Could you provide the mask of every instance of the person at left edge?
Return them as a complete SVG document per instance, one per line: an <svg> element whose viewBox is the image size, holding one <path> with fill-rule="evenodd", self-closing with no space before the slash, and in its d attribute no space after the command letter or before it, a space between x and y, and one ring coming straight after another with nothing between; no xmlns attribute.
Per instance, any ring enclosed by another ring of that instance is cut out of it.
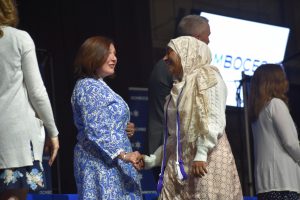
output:
<svg viewBox="0 0 300 200"><path fill-rule="evenodd" d="M130 115L129 108L125 101L108 86L103 79L114 74L117 61L115 46L111 39L101 36L95 36L87 39L80 47L75 60L75 69L78 79L75 85L71 99L74 121L78 130L77 139L78 141L74 150L74 173L79 199L89 200L106 199L138 199L142 199L140 181L140 177L137 170L142 169L142 163L141 156L138 151L132 152L132 148L126 132L126 128L129 121Z"/></svg>
<svg viewBox="0 0 300 200"><path fill-rule="evenodd" d="M42 161L44 146L50 151L49 165L52 165L57 155L59 147L59 133L56 126L50 101L39 70L34 41L26 31L17 28L18 20L17 7L14 0L0 0L0 200L25 200L28 192L36 192L45 188L44 171L42 167ZM45 145L45 135L44 126L47 131L47 141Z"/></svg>

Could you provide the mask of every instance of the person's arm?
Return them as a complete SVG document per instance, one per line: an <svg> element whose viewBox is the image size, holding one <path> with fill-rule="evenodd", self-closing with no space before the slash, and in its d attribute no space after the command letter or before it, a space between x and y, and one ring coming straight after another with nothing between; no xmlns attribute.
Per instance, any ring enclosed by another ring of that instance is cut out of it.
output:
<svg viewBox="0 0 300 200"><path fill-rule="evenodd" d="M163 154L163 145L162 145L158 147L154 153L149 155L148 157L148 155L144 155L143 158L145 165L145 169L150 169L154 167L160 166L162 162Z"/></svg>
<svg viewBox="0 0 300 200"><path fill-rule="evenodd" d="M161 166L162 164L163 158L164 144L163 144L157 148L153 154L147 155L143 155L143 157L145 165L145 169L149 169L154 167ZM174 135L170 135L172 136L168 136L166 147L166 162L169 158L169 157L174 150L175 150L176 142L176 136Z"/></svg>
<svg viewBox="0 0 300 200"><path fill-rule="evenodd" d="M208 116L207 123L208 131L207 135L203 136L199 136L197 140L197 151L195 156L194 161L202 161L207 162L207 155L210 150L215 147L218 141L218 136L223 133L225 128L226 122L225 112L226 104L226 89L223 80L218 76L218 84L210 88L206 91L207 101ZM201 120L203 119L198 119Z"/></svg>
<svg viewBox="0 0 300 200"><path fill-rule="evenodd" d="M226 123L225 115L226 101L226 88L225 84L222 79L218 75L218 84L206 90L208 115L207 124L208 131L207 135L203 136L198 136L196 143L197 149L193 164L192 165L192 171L194 175L200 177L204 176L207 172L207 159L208 153L211 149L215 147L218 141L218 136L223 133ZM198 119L201 120L203 119Z"/></svg>
<svg viewBox="0 0 300 200"><path fill-rule="evenodd" d="M56 126L54 120L53 114L49 98L45 87L40 73L36 55L34 42L28 34L24 32L23 44L22 49L23 47L23 52L21 60L22 70L24 78L25 85L27 90L29 100L38 116L42 120L47 132L47 133L50 138L58 136L58 131Z"/></svg>
<svg viewBox="0 0 300 200"><path fill-rule="evenodd" d="M41 119L47 131L47 137L45 145L45 150L50 152L50 158L48 163L51 167L57 155L59 147L59 142L58 135L59 133L55 124L54 118L49 98L45 87L40 73L36 55L34 42L31 38L26 32L22 32L23 36L23 40L21 64L25 85L30 103L32 104L33 108L37 115L39 119Z"/></svg>
<svg viewBox="0 0 300 200"><path fill-rule="evenodd" d="M271 116L274 122L274 125L278 135L284 148L288 153L295 161L296 162L300 163L300 149L297 131L294 123L292 118L286 105L282 100L275 98L271 100L270 105L270 110Z"/></svg>

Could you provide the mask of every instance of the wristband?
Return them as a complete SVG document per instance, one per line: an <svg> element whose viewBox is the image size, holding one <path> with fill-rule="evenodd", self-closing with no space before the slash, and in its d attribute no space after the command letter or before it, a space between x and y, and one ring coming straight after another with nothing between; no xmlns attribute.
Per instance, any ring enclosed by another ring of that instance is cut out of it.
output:
<svg viewBox="0 0 300 200"><path fill-rule="evenodd" d="M126 157L127 153L125 151L122 157L123 160L126 161Z"/></svg>

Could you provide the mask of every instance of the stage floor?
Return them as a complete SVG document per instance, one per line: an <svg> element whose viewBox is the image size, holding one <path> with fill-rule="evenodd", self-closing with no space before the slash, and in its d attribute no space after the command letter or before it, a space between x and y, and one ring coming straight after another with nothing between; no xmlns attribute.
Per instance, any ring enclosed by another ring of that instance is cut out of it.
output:
<svg viewBox="0 0 300 200"><path fill-rule="evenodd" d="M29 194L27 198L27 200L78 200L78 196L75 194L45 194L41 195L33 194ZM146 200L157 200L157 195L155 194L143 194L143 199ZM244 200L256 200L256 197L244 197Z"/></svg>

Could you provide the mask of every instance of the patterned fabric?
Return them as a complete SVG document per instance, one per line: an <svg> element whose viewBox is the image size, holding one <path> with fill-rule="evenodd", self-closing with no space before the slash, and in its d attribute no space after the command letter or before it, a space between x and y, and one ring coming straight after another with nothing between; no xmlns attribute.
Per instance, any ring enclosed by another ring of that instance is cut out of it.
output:
<svg viewBox="0 0 300 200"><path fill-rule="evenodd" d="M200 161L206 161L208 151L212 149L217 143L217 138L222 135L226 124L226 119L225 115L227 92L227 88L225 83L216 67L210 65L211 57L210 50L206 44L190 36L183 36L173 40L169 43L170 47L175 49L175 51L180 58L183 68L183 79L174 83L171 92L172 100L169 104L173 105L177 105L179 100L179 105L178 107L180 115L181 139L182 143L197 143L198 150L195 156L195 160ZM175 126L171 125L174 120L175 123L176 119L169 118L168 125L170 136L176 130ZM179 97L179 92L183 90L181 99Z"/></svg>
<svg viewBox="0 0 300 200"><path fill-rule="evenodd" d="M140 183L140 177L137 171L130 163L126 163L117 157L121 151L132 152L131 144L125 131L126 126L130 115L128 106L122 98L110 89L102 79L97 80L88 78L77 81L71 98L75 124L78 130L77 138L78 142L74 150L74 171L77 188L79 195L79 199L89 200L106 199L120 199L124 200L131 199L142 199Z"/></svg>
<svg viewBox="0 0 300 200"><path fill-rule="evenodd" d="M44 172L41 166L41 165L40 161L34 161L34 162L33 166L29 166L16 168L6 169L0 169L0 192L2 192L9 189L25 189L23 188L29 189L30 192L36 192L44 188Z"/></svg>
<svg viewBox="0 0 300 200"><path fill-rule="evenodd" d="M203 178L194 177L191 171L188 171L188 176L194 178L190 178L186 181L181 181L177 179L176 164L176 159L175 154L171 155L165 171L164 182L164 186L159 199L164 200L168 199L173 200L186 200L184 199L195 200L242 200L243 198L241 187L233 155L226 134L224 134L219 140L217 145L208 156L208 166L207 168L208 172ZM193 156L197 149L191 145L187 145L185 150L190 152L190 156L185 156L185 164L190 166L193 161Z"/></svg>
<svg viewBox="0 0 300 200"><path fill-rule="evenodd" d="M258 200L298 200L300 199L300 195L296 192L284 191L270 191L272 192L262 193L258 194Z"/></svg>
<svg viewBox="0 0 300 200"><path fill-rule="evenodd" d="M195 141L199 136L208 135L209 133L208 121L210 111L208 108L209 101L206 92L206 90L214 86L218 83L216 72L219 73L218 69L210 64L211 60L211 54L209 49L206 44L190 36L184 36L171 40L168 46L173 49L180 58L183 71L183 79L179 82L175 82L171 91L171 95L174 102L176 104L178 94L184 85L184 91L182 97L182 102L180 106L181 107L180 116L182 123L183 129L189 130L192 128L198 131L191 131L187 136L190 142ZM198 123L190 123L190 120L193 120L196 119Z"/></svg>
<svg viewBox="0 0 300 200"><path fill-rule="evenodd" d="M201 68L212 67L210 64L212 60L211 55L211 53L209 49L205 43L190 36L184 36L173 39L168 43L168 46L174 50L179 56L181 58L181 62L183 69L183 80L187 78L188 78L188 76L192 74L197 70ZM206 77L203 82L207 85L215 84L217 80L214 80L214 76L211 76L209 73L210 70L208 69Z"/></svg>
<svg viewBox="0 0 300 200"><path fill-rule="evenodd" d="M186 199L215 200L241 200L243 197L240 183L233 155L231 149L224 131L226 123L225 113L226 105L227 89L225 84L216 67L210 65L211 57L209 48L206 44L190 36L183 36L170 41L169 45L176 53L180 57L183 68L183 79L174 83L171 92L171 100L169 106L165 105L165 113L168 108L168 130L170 135L167 144L167 163L164 176L164 186L161 193L160 199L184 200ZM180 180L176 168L176 144L177 140L176 129L176 123L177 103L180 116L180 143L182 147L182 157L185 171L188 175L187 180ZM191 166L194 161L205 161L208 165L208 173L202 178L193 175ZM182 97L180 98L180 91L182 91Z"/></svg>

